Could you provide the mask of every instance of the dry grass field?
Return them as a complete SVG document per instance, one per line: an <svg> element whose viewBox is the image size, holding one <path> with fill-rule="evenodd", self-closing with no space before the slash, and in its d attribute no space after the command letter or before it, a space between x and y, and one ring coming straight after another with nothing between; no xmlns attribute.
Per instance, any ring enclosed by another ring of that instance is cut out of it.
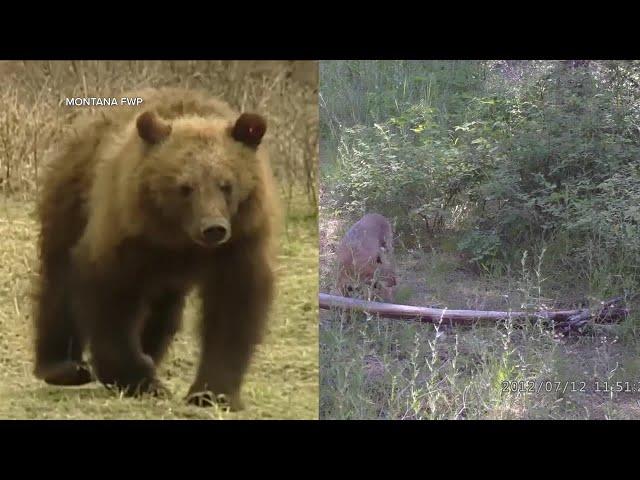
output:
<svg viewBox="0 0 640 480"><path fill-rule="evenodd" d="M317 419L318 395L318 331L317 327L318 253L317 203L315 190L317 162L317 66L309 62L0 62L0 177L0 419L205 419L228 418L253 419ZM111 97L132 89L167 85L200 88L225 99L237 109L258 110L269 120L269 132L265 138L279 182L286 211L286 227L282 237L278 271L278 295L265 342L259 349L244 386L245 411L229 414L216 408L205 409L186 405L184 397L195 374L198 351L194 315L198 307L196 300L191 298L185 313L185 328L177 337L158 373L173 395L169 398L122 398L97 384L74 388L56 388L37 381L32 374L33 363L30 290L36 269L35 254L37 227L33 213L40 168L48 152L80 107L65 107L62 102L68 97Z"/></svg>

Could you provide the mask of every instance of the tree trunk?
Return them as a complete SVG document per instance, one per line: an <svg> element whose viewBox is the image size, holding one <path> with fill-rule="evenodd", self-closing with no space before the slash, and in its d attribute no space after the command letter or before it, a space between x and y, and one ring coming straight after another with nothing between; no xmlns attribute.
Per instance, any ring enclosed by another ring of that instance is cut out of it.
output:
<svg viewBox="0 0 640 480"><path fill-rule="evenodd" d="M320 293L319 298L319 305L321 309L332 309L332 308L361 311L389 318L411 320L433 323L456 324L471 324L477 321L498 321L510 319L516 319L523 320L529 318L546 321L554 320L562 330L578 329L585 326L591 318L607 324L625 317L629 311L616 305L622 301L621 297L601 303L600 308L594 312L588 309L538 311L534 312L514 311L488 311L466 310L454 310L391 304L367 301Z"/></svg>

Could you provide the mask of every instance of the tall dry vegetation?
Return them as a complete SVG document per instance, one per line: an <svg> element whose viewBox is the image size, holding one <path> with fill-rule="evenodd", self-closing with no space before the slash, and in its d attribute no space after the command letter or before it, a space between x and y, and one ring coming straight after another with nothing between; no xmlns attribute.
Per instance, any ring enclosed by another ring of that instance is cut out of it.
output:
<svg viewBox="0 0 640 480"><path fill-rule="evenodd" d="M285 195L290 199L296 189L303 189L312 206L316 206L318 143L317 62L273 61L253 62L219 61L0 61L2 84L0 91L0 191L23 199L31 198L37 187L41 162L75 115L90 107L71 107L64 104L66 97L120 97L123 92L146 87L177 86L202 89L229 102L235 109L256 111L265 115L269 122L269 131L265 141L270 150L275 172Z"/></svg>

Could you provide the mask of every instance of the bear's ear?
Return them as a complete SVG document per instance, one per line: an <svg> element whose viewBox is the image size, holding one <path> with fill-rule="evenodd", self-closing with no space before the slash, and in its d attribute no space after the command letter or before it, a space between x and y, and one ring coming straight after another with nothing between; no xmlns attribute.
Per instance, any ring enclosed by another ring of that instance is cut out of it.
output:
<svg viewBox="0 0 640 480"><path fill-rule="evenodd" d="M162 121L153 111L146 111L138 116L136 123L137 130L140 137L147 143L153 145L158 144L169 136L171 132L171 125Z"/></svg>
<svg viewBox="0 0 640 480"><path fill-rule="evenodd" d="M236 140L254 149L256 149L260 143L266 131L266 122L262 116L255 114L247 113L243 113L236 121L231 130L231 136Z"/></svg>

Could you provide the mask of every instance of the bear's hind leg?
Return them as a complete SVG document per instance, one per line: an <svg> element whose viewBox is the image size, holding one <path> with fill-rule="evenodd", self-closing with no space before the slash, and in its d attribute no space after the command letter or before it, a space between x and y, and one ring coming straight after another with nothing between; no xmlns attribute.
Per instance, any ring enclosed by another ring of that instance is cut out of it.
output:
<svg viewBox="0 0 640 480"><path fill-rule="evenodd" d="M143 393L160 393L164 390L155 378L155 367L152 358L142 351L140 334L142 305L141 297L135 288L120 282L113 281L108 284L92 281L88 276L75 281L74 300L75 314L87 324L93 368L96 376L102 384L120 389L127 395L135 395Z"/></svg>
<svg viewBox="0 0 640 480"><path fill-rule="evenodd" d="M93 380L89 367L82 359L84 347L84 342L71 313L68 295L68 270L62 267L45 267L40 277L40 282L35 314L35 376L49 384L70 386L87 384Z"/></svg>
<svg viewBox="0 0 640 480"><path fill-rule="evenodd" d="M179 329L181 324L181 317L184 304L184 292L178 291L167 291L162 295L157 297L151 301L150 307L151 311L146 321L143 329L141 342L143 351L152 358L157 367L167 350L173 338Z"/></svg>

